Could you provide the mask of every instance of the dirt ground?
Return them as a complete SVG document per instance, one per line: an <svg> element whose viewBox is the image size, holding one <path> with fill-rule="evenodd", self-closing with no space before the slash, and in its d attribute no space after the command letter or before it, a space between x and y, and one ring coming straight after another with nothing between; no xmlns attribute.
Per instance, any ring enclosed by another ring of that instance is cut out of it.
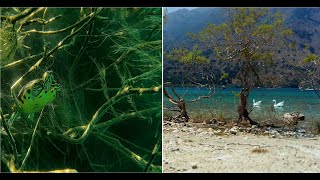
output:
<svg viewBox="0 0 320 180"><path fill-rule="evenodd" d="M169 126L165 125L163 131L163 172L198 172L203 173L207 172L214 173L272 173L320 173L320 137L316 136L311 138L278 137L267 135L257 135L249 133L223 134L218 130L214 130L211 128L198 128L191 126L184 126L180 124L174 124Z"/></svg>

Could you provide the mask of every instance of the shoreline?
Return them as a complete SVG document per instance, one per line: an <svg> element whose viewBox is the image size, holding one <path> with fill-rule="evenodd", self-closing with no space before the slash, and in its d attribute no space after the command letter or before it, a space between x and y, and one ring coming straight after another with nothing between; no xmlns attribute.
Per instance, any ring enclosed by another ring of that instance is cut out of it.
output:
<svg viewBox="0 0 320 180"><path fill-rule="evenodd" d="M320 135L310 134L302 131L297 133L303 135L297 135L290 131L283 131L282 134L272 128L259 132L258 130L248 132L240 127L236 128L223 126L214 126L203 123L174 123L165 118L163 129L163 172L215 172L219 173L230 172L244 173L257 172L283 172L287 173L300 172L320 172ZM255 129L251 127L249 129Z"/></svg>

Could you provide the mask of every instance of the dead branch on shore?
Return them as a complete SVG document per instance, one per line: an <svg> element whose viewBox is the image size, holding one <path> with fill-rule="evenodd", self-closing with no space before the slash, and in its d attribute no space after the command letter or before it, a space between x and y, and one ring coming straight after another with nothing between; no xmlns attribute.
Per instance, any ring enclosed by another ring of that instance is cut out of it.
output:
<svg viewBox="0 0 320 180"><path fill-rule="evenodd" d="M178 99L179 100L174 99L173 97L168 94L168 91L167 93L165 86L163 89L164 95L168 98L169 102L170 102L175 105L180 109L180 114L175 118L185 118L185 121L188 121L189 119L188 113L187 113L186 109L185 100L181 97L175 92L173 84L171 82L167 82L163 85L170 85L171 89L171 90L173 93Z"/></svg>

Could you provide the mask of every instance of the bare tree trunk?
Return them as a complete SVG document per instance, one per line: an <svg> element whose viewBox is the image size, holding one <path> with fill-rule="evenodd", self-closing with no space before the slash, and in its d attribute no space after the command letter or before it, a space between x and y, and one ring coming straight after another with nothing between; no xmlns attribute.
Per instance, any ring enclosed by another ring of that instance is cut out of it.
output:
<svg viewBox="0 0 320 180"><path fill-rule="evenodd" d="M177 116L177 118L182 118L186 119L183 121L188 122L189 118L188 114L186 109L185 100L178 95L174 90L173 86L171 82L166 82L168 83L164 83L171 86L171 89L173 93L177 96L178 100L176 100L168 94L164 86L163 90L164 94L168 99L169 101L170 102L175 105L180 109L180 115Z"/></svg>
<svg viewBox="0 0 320 180"><path fill-rule="evenodd" d="M179 107L180 111L180 115L177 117L183 118L187 119L186 120L187 123L189 119L188 113L187 115L186 107L184 99L180 98L182 99L179 99L179 104L177 106Z"/></svg>

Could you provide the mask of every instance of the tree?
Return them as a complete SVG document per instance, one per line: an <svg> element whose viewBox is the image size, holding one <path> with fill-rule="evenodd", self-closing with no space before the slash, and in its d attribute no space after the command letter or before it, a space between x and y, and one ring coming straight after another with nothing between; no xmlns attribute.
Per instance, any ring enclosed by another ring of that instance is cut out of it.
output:
<svg viewBox="0 0 320 180"><path fill-rule="evenodd" d="M303 86L307 86L311 87L319 98L320 98L320 94L319 89L317 86L319 86L320 82L320 58L318 55L314 54L309 51L309 47L307 44L304 49L304 50L306 54L304 58L300 61L297 64L297 66L301 68L303 71L305 75L303 76L301 76L302 81L300 84Z"/></svg>
<svg viewBox="0 0 320 180"><path fill-rule="evenodd" d="M281 59L281 54L278 52L290 46L290 41L287 37L292 34L292 30L284 27L284 17L279 12L274 12L268 9L254 8L234 8L232 9L225 9L226 21L220 25L210 24L202 31L197 34L190 34L191 38L198 40L203 46L203 48L212 50L216 59L220 60L233 62L237 65L239 70L236 76L236 78L241 88L239 95L240 101L238 108L239 122L243 123L256 124L249 116L247 108L250 91L255 87L263 85L260 76L259 70Z"/></svg>

